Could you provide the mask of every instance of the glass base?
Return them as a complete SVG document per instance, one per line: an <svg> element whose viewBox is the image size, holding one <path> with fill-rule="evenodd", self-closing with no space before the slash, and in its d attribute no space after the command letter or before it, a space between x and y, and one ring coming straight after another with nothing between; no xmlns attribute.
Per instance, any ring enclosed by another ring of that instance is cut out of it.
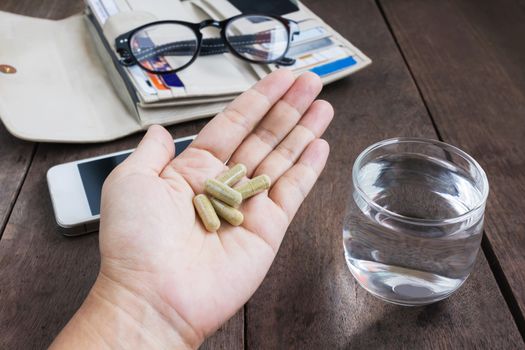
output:
<svg viewBox="0 0 525 350"><path fill-rule="evenodd" d="M460 279L453 279L422 271L418 271L405 268L368 261L347 259L347 263L350 271L359 284L363 288L376 297L384 301L395 304L405 306L422 306L437 302L446 298L452 294L463 284L467 277Z"/></svg>

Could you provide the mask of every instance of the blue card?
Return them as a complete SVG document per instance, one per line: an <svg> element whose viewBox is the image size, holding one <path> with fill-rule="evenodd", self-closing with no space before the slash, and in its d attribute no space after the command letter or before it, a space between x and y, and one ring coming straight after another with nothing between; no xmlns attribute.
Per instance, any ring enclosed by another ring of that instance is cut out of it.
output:
<svg viewBox="0 0 525 350"><path fill-rule="evenodd" d="M351 56L344 58L310 69L310 71L322 77L347 68L356 64L358 62Z"/></svg>

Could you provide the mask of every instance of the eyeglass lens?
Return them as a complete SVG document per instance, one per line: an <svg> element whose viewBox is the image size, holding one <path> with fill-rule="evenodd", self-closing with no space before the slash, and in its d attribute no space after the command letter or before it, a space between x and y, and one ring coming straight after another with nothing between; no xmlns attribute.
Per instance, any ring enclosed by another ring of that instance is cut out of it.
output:
<svg viewBox="0 0 525 350"><path fill-rule="evenodd" d="M195 55L198 49L198 40L194 31L185 25L168 23L149 26L136 32L132 37L130 41L131 50L137 61L144 68L157 72L165 72L180 68L189 63Z"/></svg>
<svg viewBox="0 0 525 350"><path fill-rule="evenodd" d="M288 46L288 31L284 24L273 18L265 16L247 16L241 17L229 23L225 30L226 38L234 50L241 56L253 61L262 62L270 62L283 56Z"/></svg>

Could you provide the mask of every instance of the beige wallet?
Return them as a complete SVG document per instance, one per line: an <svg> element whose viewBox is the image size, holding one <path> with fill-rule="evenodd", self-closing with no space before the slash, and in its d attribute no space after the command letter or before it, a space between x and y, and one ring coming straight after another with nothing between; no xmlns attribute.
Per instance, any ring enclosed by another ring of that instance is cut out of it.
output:
<svg viewBox="0 0 525 350"><path fill-rule="evenodd" d="M15 74L0 74L0 118L8 130L17 137L28 140L50 142L99 142L112 140L147 128L151 124L172 124L213 115L222 110L233 98L274 69L276 65L258 65L245 62L229 54L200 57L187 69L177 73L186 87L165 95L144 93L126 70L119 66L115 59L113 42L116 36L143 24L157 20L176 19L198 22L206 18L224 19L241 13L226 0L113 0L119 12L100 24L89 5L84 13L56 21L35 18L0 12L0 41L5 49L0 51L0 63L14 67ZM344 77L370 64L371 60L299 2L300 11L284 16L302 23L301 30L321 25L329 30L329 35L356 60L352 66L321 77L325 84ZM307 69L298 67L293 71L298 74Z"/></svg>

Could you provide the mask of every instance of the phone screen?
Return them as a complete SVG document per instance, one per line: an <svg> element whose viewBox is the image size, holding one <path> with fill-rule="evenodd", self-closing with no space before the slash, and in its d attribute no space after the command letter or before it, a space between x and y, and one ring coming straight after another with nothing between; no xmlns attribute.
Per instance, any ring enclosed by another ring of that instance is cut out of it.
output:
<svg viewBox="0 0 525 350"><path fill-rule="evenodd" d="M77 164L78 168L90 209L92 215L96 215L100 214L100 207L102 186L105 180L112 170L129 156L130 152L90 161L82 162ZM180 154L192 141L192 139L181 141L176 141L176 155Z"/></svg>

